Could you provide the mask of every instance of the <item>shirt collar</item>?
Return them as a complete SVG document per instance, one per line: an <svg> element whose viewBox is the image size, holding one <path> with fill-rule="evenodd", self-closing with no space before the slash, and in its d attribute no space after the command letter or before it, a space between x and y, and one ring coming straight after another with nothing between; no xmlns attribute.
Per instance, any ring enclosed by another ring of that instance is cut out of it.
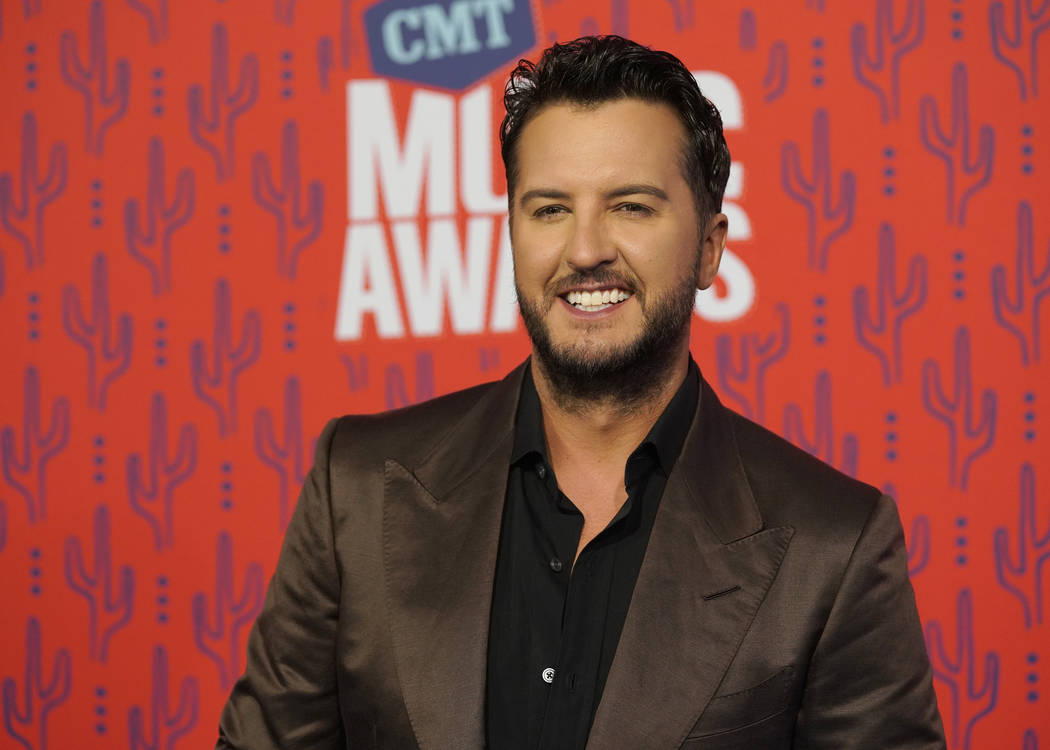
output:
<svg viewBox="0 0 1050 750"><path fill-rule="evenodd" d="M628 459L628 472L637 457L644 458L648 452L654 453L660 467L665 475L669 475L680 452L698 404L700 379L699 370L694 360L690 356L687 374L679 388L644 439ZM541 405L531 373L531 367L526 366L516 416L514 443L511 461L514 465L531 455L547 460ZM625 476L626 483L631 485L631 476Z"/></svg>
<svg viewBox="0 0 1050 750"><path fill-rule="evenodd" d="M655 449L660 465L665 475L669 475L678 457L694 417L698 405L700 377L698 367L690 356L687 374L679 388L643 441L640 447L648 445Z"/></svg>
<svg viewBox="0 0 1050 750"><path fill-rule="evenodd" d="M532 377L530 365L526 365L516 415L513 450L510 463L515 464L531 454L537 454L546 460L546 449L540 400Z"/></svg>

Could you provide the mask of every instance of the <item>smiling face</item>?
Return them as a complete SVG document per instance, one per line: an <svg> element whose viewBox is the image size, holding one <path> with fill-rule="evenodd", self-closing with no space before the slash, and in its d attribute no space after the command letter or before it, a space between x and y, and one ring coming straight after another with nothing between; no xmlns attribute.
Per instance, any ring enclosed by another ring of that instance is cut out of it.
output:
<svg viewBox="0 0 1050 750"><path fill-rule="evenodd" d="M568 103L547 106L524 126L517 147L518 178L514 187L511 233L519 305L539 363L556 389L581 400L614 396L628 403L645 397L676 364L684 367L688 354L688 331L696 290L712 284L724 244L726 220L720 213L700 228L693 193L682 172L683 126L668 105L627 98L586 107Z"/></svg>

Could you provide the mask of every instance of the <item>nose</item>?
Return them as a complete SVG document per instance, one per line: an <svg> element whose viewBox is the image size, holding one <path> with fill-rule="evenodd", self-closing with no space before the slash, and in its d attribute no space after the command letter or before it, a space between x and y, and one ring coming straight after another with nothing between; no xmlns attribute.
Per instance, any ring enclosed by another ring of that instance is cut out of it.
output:
<svg viewBox="0 0 1050 750"><path fill-rule="evenodd" d="M618 254L614 243L599 216L590 216L579 210L573 217L571 234L567 239L565 254L565 262L576 271L594 269L614 261Z"/></svg>

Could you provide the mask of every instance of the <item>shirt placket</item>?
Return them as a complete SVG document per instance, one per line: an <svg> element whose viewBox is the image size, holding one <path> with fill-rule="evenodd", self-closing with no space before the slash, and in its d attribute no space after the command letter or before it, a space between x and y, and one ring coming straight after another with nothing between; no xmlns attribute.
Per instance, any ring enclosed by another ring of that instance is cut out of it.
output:
<svg viewBox="0 0 1050 750"><path fill-rule="evenodd" d="M554 674L550 686L539 746L540 750L556 750L560 748L582 746L589 728L597 672L602 648L588 647L588 639L602 636L603 629L594 627L594 620L602 621L609 604L609 586L615 542L609 542L608 535L614 526L621 522L617 519L591 541L581 553L571 573L565 597L557 658L554 663ZM578 533L574 539L561 542L572 547L568 554L574 554L578 538Z"/></svg>

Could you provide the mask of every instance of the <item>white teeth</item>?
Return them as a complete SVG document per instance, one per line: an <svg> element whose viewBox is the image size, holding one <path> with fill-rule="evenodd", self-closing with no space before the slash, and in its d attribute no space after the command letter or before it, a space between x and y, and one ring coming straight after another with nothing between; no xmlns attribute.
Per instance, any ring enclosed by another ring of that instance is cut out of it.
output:
<svg viewBox="0 0 1050 750"><path fill-rule="evenodd" d="M573 291L566 294L565 298L567 302L586 312L592 312L600 310L610 305L622 302L632 295L620 289L614 288L605 290L585 291Z"/></svg>

